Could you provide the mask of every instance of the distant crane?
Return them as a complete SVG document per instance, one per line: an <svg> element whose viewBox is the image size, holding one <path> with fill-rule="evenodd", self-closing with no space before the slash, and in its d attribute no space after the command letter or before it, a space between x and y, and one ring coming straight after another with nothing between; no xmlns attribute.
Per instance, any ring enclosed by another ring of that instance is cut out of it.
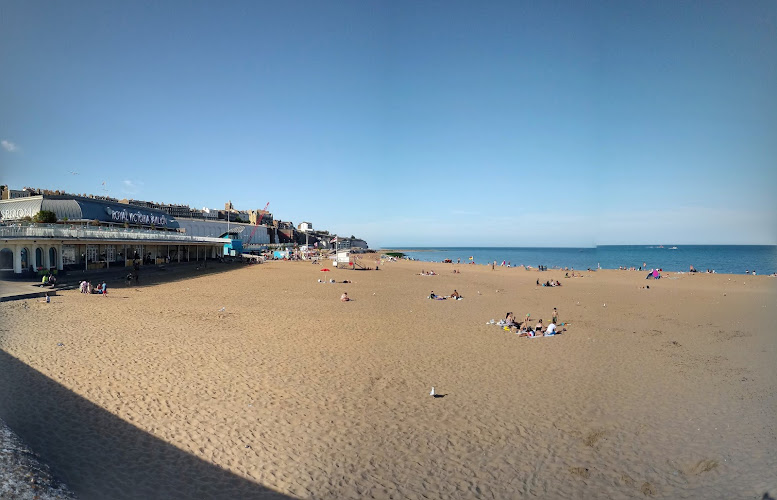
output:
<svg viewBox="0 0 777 500"><path fill-rule="evenodd" d="M270 202L268 201L264 208L260 211L257 214L256 222L255 226L246 241L247 244L249 244L253 237L263 218L263 216L267 211L268 205L269 207Z"/></svg>

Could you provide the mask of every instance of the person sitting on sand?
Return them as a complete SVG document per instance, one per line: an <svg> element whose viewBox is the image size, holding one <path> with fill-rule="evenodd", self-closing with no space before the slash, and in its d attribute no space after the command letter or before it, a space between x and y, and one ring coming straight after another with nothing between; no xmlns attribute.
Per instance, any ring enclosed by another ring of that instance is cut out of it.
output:
<svg viewBox="0 0 777 500"><path fill-rule="evenodd" d="M507 312L506 315L504 322L505 320L505 326L511 327L515 326L519 326L515 323L515 319L514 316L512 312Z"/></svg>
<svg viewBox="0 0 777 500"><path fill-rule="evenodd" d="M543 324L543 320L541 319L540 318L536 326L535 327L535 335L539 333L544 333L545 330Z"/></svg>
<svg viewBox="0 0 777 500"><path fill-rule="evenodd" d="M554 336L556 333L556 324L552 322L548 325L548 326L544 333L544 336Z"/></svg>
<svg viewBox="0 0 777 500"><path fill-rule="evenodd" d="M347 292L344 292L341 296L340 300L344 302L345 302L352 300L348 297Z"/></svg>
<svg viewBox="0 0 777 500"><path fill-rule="evenodd" d="M41 286L47 286L49 283L49 276L48 274L44 274L41 281Z"/></svg>
<svg viewBox="0 0 777 500"><path fill-rule="evenodd" d="M451 295L450 297L454 299L457 299L461 298L461 295L458 293L456 289L454 289L454 291Z"/></svg>

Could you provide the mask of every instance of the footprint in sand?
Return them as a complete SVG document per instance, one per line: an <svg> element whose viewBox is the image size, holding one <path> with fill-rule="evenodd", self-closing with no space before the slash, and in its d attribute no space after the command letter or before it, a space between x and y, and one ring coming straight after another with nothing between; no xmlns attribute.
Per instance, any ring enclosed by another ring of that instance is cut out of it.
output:
<svg viewBox="0 0 777 500"><path fill-rule="evenodd" d="M702 460L698 462L690 467L686 468L685 473L689 475L699 475L712 470L718 467L719 463L717 461L708 459L706 460Z"/></svg>
<svg viewBox="0 0 777 500"><path fill-rule="evenodd" d="M584 444L589 447L595 448L598 442L606 435L606 431L602 430L597 430L589 433L584 439Z"/></svg>
<svg viewBox="0 0 777 500"><path fill-rule="evenodd" d="M570 467L569 472L574 475L581 477L585 479L589 479L590 477L590 471L588 468L578 467Z"/></svg>

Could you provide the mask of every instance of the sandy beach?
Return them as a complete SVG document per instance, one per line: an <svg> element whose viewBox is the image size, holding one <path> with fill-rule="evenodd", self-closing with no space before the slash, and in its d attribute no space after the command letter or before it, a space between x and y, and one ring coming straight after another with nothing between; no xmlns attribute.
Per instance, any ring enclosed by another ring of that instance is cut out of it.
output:
<svg viewBox="0 0 777 500"><path fill-rule="evenodd" d="M748 498L777 497L777 279L763 276L665 274L662 280L646 281L642 272L616 271L583 272L583 277L565 279L562 272L399 261L382 264L379 271L321 270L308 262L273 262L142 287L113 286L106 297L63 291L48 304L30 300L0 304L0 415L49 465L81 499L125 498ZM503 318L507 311L548 322L555 306L567 331L556 337L525 339L487 323ZM456 288L464 300L428 300L430 290L447 296ZM561 288L537 287L534 282L558 278ZM417 275L432 268L438 276ZM340 302L343 291L354 300ZM432 385L441 397L429 397Z"/></svg>

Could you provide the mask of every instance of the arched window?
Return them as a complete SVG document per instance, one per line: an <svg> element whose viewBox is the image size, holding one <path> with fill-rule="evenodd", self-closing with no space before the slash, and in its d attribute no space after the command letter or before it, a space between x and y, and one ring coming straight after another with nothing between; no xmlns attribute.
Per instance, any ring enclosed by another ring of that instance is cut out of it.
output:
<svg viewBox="0 0 777 500"><path fill-rule="evenodd" d="M0 252L0 270L13 270L13 251L8 248L3 248Z"/></svg>
<svg viewBox="0 0 777 500"><path fill-rule="evenodd" d="M49 250L49 260L50 266L54 268L58 267L57 258L57 252L55 248L51 247Z"/></svg>
<svg viewBox="0 0 777 500"><path fill-rule="evenodd" d="M39 267L43 267L43 252L41 248L37 247L35 250L36 261L36 265Z"/></svg>
<svg viewBox="0 0 777 500"><path fill-rule="evenodd" d="M29 265L30 265L29 260L29 252L27 248L23 247L20 251L21 261L21 267L23 270L28 269Z"/></svg>

